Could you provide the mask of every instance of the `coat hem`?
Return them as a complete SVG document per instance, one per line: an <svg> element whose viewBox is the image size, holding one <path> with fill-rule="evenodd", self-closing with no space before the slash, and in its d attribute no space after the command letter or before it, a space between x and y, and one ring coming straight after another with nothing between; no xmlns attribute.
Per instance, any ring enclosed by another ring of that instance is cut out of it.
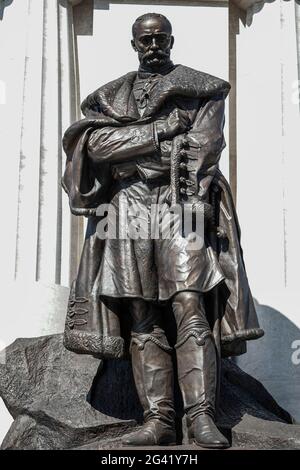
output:
<svg viewBox="0 0 300 470"><path fill-rule="evenodd" d="M252 329L240 330L233 333L229 335L223 336L222 335L221 342L223 344L225 344L230 343L236 340L242 340L244 341L258 339L264 336L264 330L260 328L254 328Z"/></svg>
<svg viewBox="0 0 300 470"><path fill-rule="evenodd" d="M120 299L123 298L130 298L141 299L146 301L159 302L165 302L171 299L175 295L180 292L189 291L201 293L206 293L213 289L218 285L226 279L223 275L213 283L206 288L199 289L201 288L186 287L180 288L175 290L166 297L159 297L161 296L153 297L146 297L140 294L128 293L117 294L113 293L102 293L104 292L98 293L99 297L108 297Z"/></svg>
<svg viewBox="0 0 300 470"><path fill-rule="evenodd" d="M65 329L63 343L67 350L80 354L89 354L101 359L118 359L124 357L124 339L116 336L104 336L89 332L86 332L82 330L73 330Z"/></svg>

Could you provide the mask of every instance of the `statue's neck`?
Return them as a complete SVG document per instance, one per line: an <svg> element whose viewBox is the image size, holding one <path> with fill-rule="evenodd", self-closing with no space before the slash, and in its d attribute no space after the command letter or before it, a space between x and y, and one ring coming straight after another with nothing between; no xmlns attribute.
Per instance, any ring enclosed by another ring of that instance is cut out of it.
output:
<svg viewBox="0 0 300 470"><path fill-rule="evenodd" d="M152 75L156 74L161 75L165 75L172 71L174 68L175 67L172 61L171 60L162 66L158 68L153 69L145 66L141 64L139 67L138 72L139 75Z"/></svg>

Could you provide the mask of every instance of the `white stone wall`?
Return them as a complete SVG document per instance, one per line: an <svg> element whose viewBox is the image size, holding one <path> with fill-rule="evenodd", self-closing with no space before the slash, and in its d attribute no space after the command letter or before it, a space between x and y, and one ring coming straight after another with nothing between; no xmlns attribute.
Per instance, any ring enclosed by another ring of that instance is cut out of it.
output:
<svg viewBox="0 0 300 470"><path fill-rule="evenodd" d="M71 242L77 234L76 227L70 216L67 200L63 195L59 182L64 163L60 142L62 132L77 116L74 110L74 96L75 83L72 74L72 10L67 1L47 0L15 0L1 2L0 39L0 84L0 135L2 162L2 179L0 187L0 197L2 208L2 223L0 235L0 279L2 304L0 341L2 348L18 337L35 336L63 331L70 273L74 256L71 252ZM0 439L7 429L9 413L0 407Z"/></svg>
<svg viewBox="0 0 300 470"><path fill-rule="evenodd" d="M74 69L74 58L72 9L66 0L16 0L5 2L0 28L1 48L0 52L1 74L0 135L3 160L3 176L0 188L3 221L0 246L1 256L0 279L3 290L11 292L12 283L16 282L14 304L18 301L18 307L13 310L9 303L11 299L6 295L7 303L6 307L17 321L5 326L6 336L1 332L1 342L11 341L12 337L24 335L18 315L27 317L35 334L46 332L45 328L41 328L34 322L35 310L33 299L27 312L22 293L18 293L25 285L28 293L34 290L38 302L56 291L56 295L65 302L72 271L77 263L76 243L81 248L82 239L76 229L77 222L70 215L67 199L61 188L60 180L65 164L65 158L61 146L61 137L64 130L79 117ZM56 318L56 325L52 320L52 327L56 331L61 331L63 319L55 304L51 302L40 312L41 324L47 324L48 318Z"/></svg>
<svg viewBox="0 0 300 470"><path fill-rule="evenodd" d="M297 352L300 346L300 308L299 271L300 262L299 241L298 181L300 168L299 150L300 146L300 129L298 76L299 52L297 48L295 2L279 1L266 4L248 17L249 27L241 26L237 41L237 205L242 232L242 241L248 275L257 306L261 323L265 330L266 336L261 341L249 343L249 353L237 360L241 366L262 381L280 403L300 420L300 409L298 399L300 391L300 367Z"/></svg>

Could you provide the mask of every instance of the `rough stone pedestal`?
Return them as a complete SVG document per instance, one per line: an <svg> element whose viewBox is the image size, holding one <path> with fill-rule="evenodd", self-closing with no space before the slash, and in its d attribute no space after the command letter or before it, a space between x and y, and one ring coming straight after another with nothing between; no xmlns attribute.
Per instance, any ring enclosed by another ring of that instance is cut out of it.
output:
<svg viewBox="0 0 300 470"><path fill-rule="evenodd" d="M142 416L142 411L138 401L133 382L131 367L128 360L102 362L90 356L78 355L67 351L62 345L62 334L37 338L19 339L3 351L0 362L0 393L9 411L15 419L2 444L2 449L56 449L79 448L86 449L119 448L121 444L120 437L134 429ZM292 418L273 399L260 383L245 373L229 360L223 360L219 424L235 448L280 449L300 449L300 426L292 424ZM188 448L184 443L181 448Z"/></svg>

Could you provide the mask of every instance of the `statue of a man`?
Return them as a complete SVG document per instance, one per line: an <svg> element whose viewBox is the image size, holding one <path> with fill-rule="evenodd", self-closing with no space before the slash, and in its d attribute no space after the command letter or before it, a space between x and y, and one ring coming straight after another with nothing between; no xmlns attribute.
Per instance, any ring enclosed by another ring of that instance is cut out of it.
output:
<svg viewBox="0 0 300 470"><path fill-rule="evenodd" d="M168 343L162 323L166 303L171 305L177 327L176 353L179 384L186 414L190 438L202 447L221 448L230 445L215 424L216 403L220 357L242 354L246 351L246 340L259 338L264 334L259 326L243 263L238 222L228 184L218 168L218 162L225 144L223 135L224 117L224 101L231 87L226 81L182 65L174 65L169 57L174 41L170 20L159 14L152 13L138 17L133 26L132 48L137 52L140 64L138 71L129 73L101 87L84 100L81 107L86 118L70 126L63 138L67 161L63 184L69 196L71 210L74 214L88 216L89 222L78 275L72 286L65 331L65 346L69 349L103 358L123 357L128 335L135 384L144 413L144 424L140 430L127 436L123 444L137 446L171 444L176 442L174 419L172 348ZM173 203L189 207L192 218L201 213L204 219L204 244L191 248L191 238L184 233L172 238L154 237L100 237L96 227L105 215L98 210L105 203L109 203L122 227L128 223L122 208L135 206L137 217L157 226L161 225L161 214L153 217L152 207L158 205L168 212Z"/></svg>

